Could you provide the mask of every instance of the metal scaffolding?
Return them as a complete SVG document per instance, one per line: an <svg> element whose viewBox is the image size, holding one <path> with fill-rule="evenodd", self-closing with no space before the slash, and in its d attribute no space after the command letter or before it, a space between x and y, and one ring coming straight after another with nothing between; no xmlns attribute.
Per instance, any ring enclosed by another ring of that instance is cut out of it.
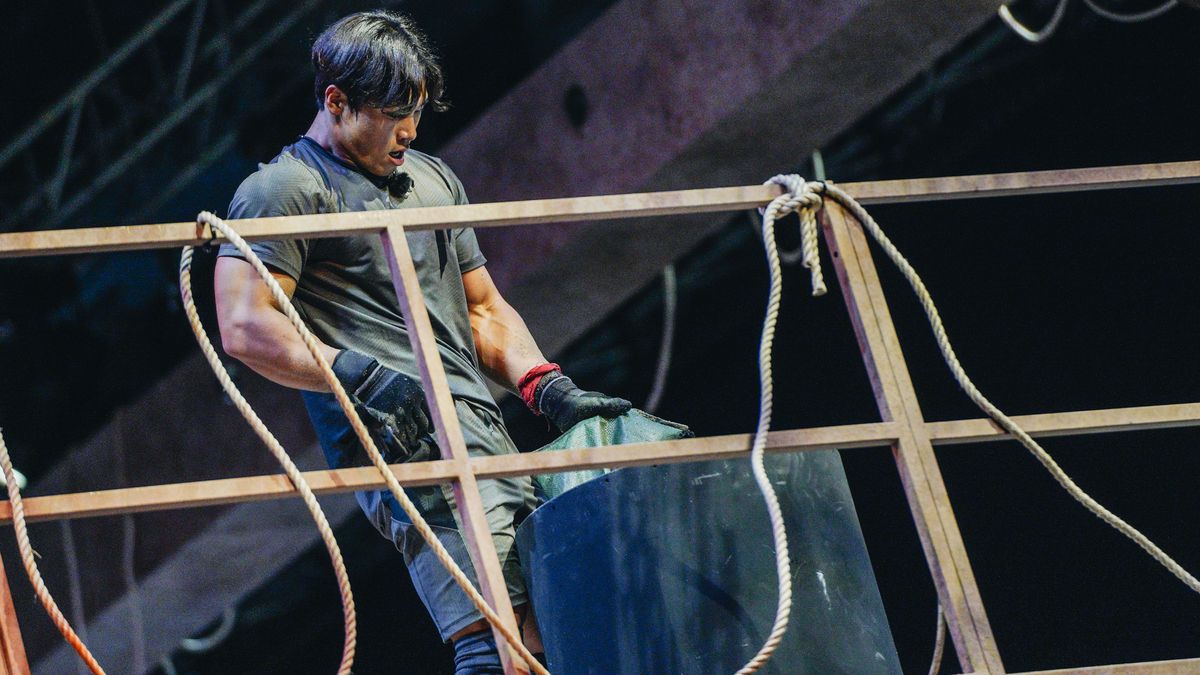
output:
<svg viewBox="0 0 1200 675"><path fill-rule="evenodd" d="M247 75L266 64L262 55L297 30L302 20L321 5L315 0L287 3L280 0L257 0L244 6L228 6L226 0L175 0L155 15L0 150L0 177L5 187L0 193L0 228L7 231L45 229L69 225L77 214L97 201L113 183L157 149L172 157L195 158L190 162L173 162L167 175L155 173L143 191L148 193L133 218L150 216L209 165L234 147L238 127L249 110L237 100L250 93L236 85ZM306 75L301 68L293 77L256 77L252 94L256 103L270 101L295 88ZM105 37L94 19L92 35L102 51L107 51Z"/></svg>

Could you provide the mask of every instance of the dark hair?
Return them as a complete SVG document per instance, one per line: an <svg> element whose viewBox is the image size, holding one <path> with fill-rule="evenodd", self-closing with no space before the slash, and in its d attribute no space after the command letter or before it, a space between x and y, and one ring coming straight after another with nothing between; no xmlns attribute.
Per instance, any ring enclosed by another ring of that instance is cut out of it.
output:
<svg viewBox="0 0 1200 675"><path fill-rule="evenodd" d="M353 111L363 106L382 108L398 107L403 115L411 113L416 107L423 88L427 96L427 106L442 112L449 106L443 98L443 76L435 56L426 43L426 38L405 15L386 10L374 10L349 15L330 25L315 41L312 48L312 60L315 70L315 91L318 107L323 106L325 91L330 84L335 85L344 92Z"/></svg>

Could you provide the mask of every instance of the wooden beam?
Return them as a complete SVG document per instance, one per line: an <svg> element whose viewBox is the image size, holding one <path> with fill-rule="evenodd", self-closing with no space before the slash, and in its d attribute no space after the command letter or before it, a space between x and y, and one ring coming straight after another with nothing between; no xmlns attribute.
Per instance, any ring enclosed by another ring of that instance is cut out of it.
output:
<svg viewBox="0 0 1200 675"><path fill-rule="evenodd" d="M1190 427L1200 426L1200 402L1152 406L1037 414L1012 417L1014 421L1033 436L1042 437ZM966 444L998 440L1009 435L987 418L926 423L926 427L934 445Z"/></svg>
<svg viewBox="0 0 1200 675"><path fill-rule="evenodd" d="M780 193L780 187L761 185L658 192L474 204L469 205L234 220L236 230L248 240L330 237L379 232L392 225L414 231L469 226L480 228L542 223L561 223L691 213L729 211L761 206ZM849 183L840 186L864 204L925 201L1200 183L1200 161L1184 162L967 176ZM211 233L198 228L194 222L0 233L0 258L175 247L203 244L211 239Z"/></svg>
<svg viewBox="0 0 1200 675"><path fill-rule="evenodd" d="M12 600L12 594L2 560L0 560L0 675L29 675L30 669L14 606Z"/></svg>
<svg viewBox="0 0 1200 675"><path fill-rule="evenodd" d="M90 517L258 501L299 496L285 474L277 474L165 484L32 497L25 498L27 522L36 522L69 518ZM373 466L349 469L309 471L302 473L316 494L323 495L387 487ZM455 475L449 461L442 460L391 466L393 473L405 486L429 485L447 482ZM3 500L0 504L0 523L11 523L12 515L10 503Z"/></svg>
<svg viewBox="0 0 1200 675"><path fill-rule="evenodd" d="M381 236L395 291L399 300L409 340L420 372L426 399L435 428L439 449L454 470L451 488L455 515L472 563L482 597L498 616L498 620L510 635L520 635L502 568L495 546L477 480L470 467L470 458L459 422L458 415L408 244L404 228L391 224ZM507 642L499 626L492 626L505 675L528 675L530 669ZM388 213L392 211L374 211L361 214Z"/></svg>
<svg viewBox="0 0 1200 675"><path fill-rule="evenodd" d="M168 484L25 498L26 512L30 522L216 505L294 497L296 493L284 474L265 475ZM748 433L702 438L471 459L471 471L480 479L569 471L735 458L748 455L751 437ZM1200 426L1200 403L1180 404L1016 416L1014 420L1037 437ZM899 436L897 423L888 422L776 431L769 433L767 451L788 452L828 449L851 449L889 445ZM373 467L308 471L304 475L317 495L326 495L386 487ZM934 445L955 445L1000 440L1007 436L988 419L977 419L925 423ZM391 470L403 486L444 484L457 475L449 460L392 465ZM0 501L0 524L11 522L11 510L7 501Z"/></svg>
<svg viewBox="0 0 1200 675"><path fill-rule="evenodd" d="M283 473L276 474L29 497L23 499L28 522L131 513L286 498L299 496ZM533 475L584 469L674 463L732 458L749 455L751 438L749 434L721 436L471 459L469 464L478 479L520 475ZM875 423L771 432L766 447L770 453L888 445L894 436L894 424ZM385 483L373 466L347 469L306 471L303 475L317 496L386 487ZM391 465L392 473L403 486L415 486L447 483L457 476L454 464L449 459ZM0 524L11 523L11 505L0 500Z"/></svg>
<svg viewBox="0 0 1200 675"><path fill-rule="evenodd" d="M1200 658L1185 659L1121 664L1075 668L1022 672L1013 675L1179 675L1185 673L1200 673Z"/></svg>
<svg viewBox="0 0 1200 675"><path fill-rule="evenodd" d="M933 448L862 228L836 203L826 202L821 222L883 421L895 421L901 429L892 451L963 672L1004 673L1004 669L941 475Z"/></svg>
<svg viewBox="0 0 1200 675"><path fill-rule="evenodd" d="M961 176L955 177L908 179L842 184L841 187L863 204L918 202L987 197L1016 196L1186 184L1200 182L1200 160L1168 163Z"/></svg>
<svg viewBox="0 0 1200 675"><path fill-rule="evenodd" d="M614 468L748 457L753 437L751 433L734 435L588 448L500 457L482 457L472 459L472 465L478 477L495 477L549 473L604 468ZM770 432L765 449L769 452L790 452L887 446L894 440L899 429L897 425L890 423L863 424Z"/></svg>
<svg viewBox="0 0 1200 675"><path fill-rule="evenodd" d="M780 194L781 187L758 185L659 192L399 209L230 220L238 233L248 241L279 239L334 237L361 234L376 234L391 226L413 231L472 226L478 228L523 224L558 223L689 213L730 211L761 206ZM191 222L105 227L0 234L0 258L40 255L179 247L225 240Z"/></svg>

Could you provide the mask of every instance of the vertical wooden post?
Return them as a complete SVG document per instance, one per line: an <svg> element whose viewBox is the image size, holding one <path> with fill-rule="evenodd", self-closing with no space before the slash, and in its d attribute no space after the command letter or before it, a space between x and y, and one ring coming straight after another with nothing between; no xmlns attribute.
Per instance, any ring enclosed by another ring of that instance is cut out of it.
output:
<svg viewBox="0 0 1200 675"><path fill-rule="evenodd" d="M0 559L0 675L29 675L30 670L12 600L11 589L8 582L2 559Z"/></svg>
<svg viewBox="0 0 1200 675"><path fill-rule="evenodd" d="M480 584L481 593L513 634L519 634L506 584L485 513L477 481L468 461L469 457L437 345L403 227L391 226L384 231L382 238L395 288L406 323L435 428L442 457L455 463L457 474L452 487L464 537ZM499 631L494 631L506 675L529 673L526 667L509 647Z"/></svg>
<svg viewBox="0 0 1200 675"><path fill-rule="evenodd" d="M997 674L1004 670L935 456L863 229L840 205L826 199L822 225L829 246L883 421L900 422L899 438L892 451L963 671Z"/></svg>

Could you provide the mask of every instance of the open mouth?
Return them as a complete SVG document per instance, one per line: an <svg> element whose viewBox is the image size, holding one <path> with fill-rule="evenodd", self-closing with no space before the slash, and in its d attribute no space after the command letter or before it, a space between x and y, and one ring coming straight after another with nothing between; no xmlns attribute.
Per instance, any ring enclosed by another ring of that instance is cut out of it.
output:
<svg viewBox="0 0 1200 675"><path fill-rule="evenodd" d="M391 159L394 164L399 165L404 162L404 157L405 151L401 150L388 153Z"/></svg>

